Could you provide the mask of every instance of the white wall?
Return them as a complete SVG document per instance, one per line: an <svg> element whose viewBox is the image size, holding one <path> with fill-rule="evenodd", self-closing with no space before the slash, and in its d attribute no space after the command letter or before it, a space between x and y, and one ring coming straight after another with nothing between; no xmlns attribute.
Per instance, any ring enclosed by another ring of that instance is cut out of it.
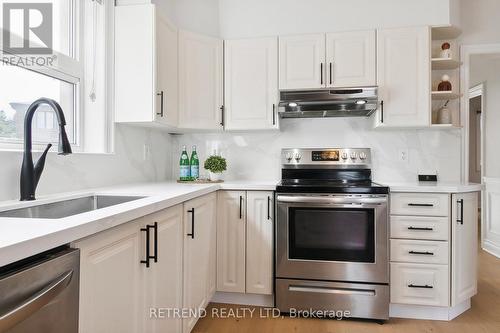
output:
<svg viewBox="0 0 500 333"><path fill-rule="evenodd" d="M133 182L156 181L164 180L170 178L171 158L171 139L169 135L161 132L144 129L121 126L117 126L116 133L116 153L111 155L77 154L66 156L59 156L55 153L49 154L37 191L37 195L70 191L89 188L120 184ZM1 167L0 178L0 201L19 198L19 177L22 160L22 152L0 152L0 163ZM145 143L151 146L151 158L147 161L143 161L143 147ZM38 155L34 156L35 164ZM56 146L52 150L57 151Z"/></svg>
<svg viewBox="0 0 500 333"><path fill-rule="evenodd" d="M500 158L498 155L498 144L500 140L500 53L495 56L489 55L473 55L471 58L471 81L470 86L472 87L480 83L485 83L486 90L485 99L485 104L483 108L485 147L485 174L482 176L493 178L500 178Z"/></svg>
<svg viewBox="0 0 500 333"><path fill-rule="evenodd" d="M500 1L496 0L461 0L461 11L460 25L463 31L461 38L462 44L473 44L496 43L500 43Z"/></svg>
<svg viewBox="0 0 500 333"><path fill-rule="evenodd" d="M281 121L281 132L240 133L204 134L191 134L174 137L173 177L178 177L180 149L182 145L188 146L197 145L201 162L216 149L228 160L228 170L225 176L227 180L280 180L280 152L283 147L362 147L372 148L374 179L381 181L416 181L417 173L438 171L440 179L444 181L458 181L460 177L460 141L458 131L414 130L372 130L372 120L364 118L326 118L324 119L286 119ZM409 162L403 162L398 160L400 149L409 149Z"/></svg>
<svg viewBox="0 0 500 333"><path fill-rule="evenodd" d="M421 25L439 25L450 24L450 7L449 0L305 0L219 0L221 27L221 34L223 38L237 38L289 34L344 31L381 27L391 27Z"/></svg>

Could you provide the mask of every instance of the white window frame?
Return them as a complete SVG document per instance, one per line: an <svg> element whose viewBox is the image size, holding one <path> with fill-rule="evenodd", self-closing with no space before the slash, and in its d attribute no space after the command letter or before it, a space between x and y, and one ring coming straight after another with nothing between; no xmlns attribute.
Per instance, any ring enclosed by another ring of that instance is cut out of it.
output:
<svg viewBox="0 0 500 333"><path fill-rule="evenodd" d="M85 92L84 81L84 49L82 46L85 28L83 27L85 2L90 0L72 0L72 16L74 21L69 25L75 29L69 34L72 36L71 47L69 56L53 50L53 55L56 56L56 60L51 67L43 66L19 66L19 67L60 80L65 81L74 85L74 139L75 143L72 146L74 152L82 152L83 133L84 133L82 126L83 122L83 97ZM5 140L0 143L0 151L18 151L23 149L23 142L18 140ZM15 61L27 59L27 56L10 54L4 51L2 42L0 39L0 57L6 57L11 58ZM41 151L45 148L47 143L33 142L33 151Z"/></svg>

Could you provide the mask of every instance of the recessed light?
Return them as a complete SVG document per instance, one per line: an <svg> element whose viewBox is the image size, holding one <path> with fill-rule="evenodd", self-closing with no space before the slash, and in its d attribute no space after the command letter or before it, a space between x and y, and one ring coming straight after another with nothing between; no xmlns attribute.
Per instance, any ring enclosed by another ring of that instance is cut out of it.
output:
<svg viewBox="0 0 500 333"><path fill-rule="evenodd" d="M297 107L297 103L293 102L291 102L291 104L290 102L288 106L291 107Z"/></svg>
<svg viewBox="0 0 500 333"><path fill-rule="evenodd" d="M361 105L363 105L367 103L367 101L365 100L360 100L356 101L356 104Z"/></svg>

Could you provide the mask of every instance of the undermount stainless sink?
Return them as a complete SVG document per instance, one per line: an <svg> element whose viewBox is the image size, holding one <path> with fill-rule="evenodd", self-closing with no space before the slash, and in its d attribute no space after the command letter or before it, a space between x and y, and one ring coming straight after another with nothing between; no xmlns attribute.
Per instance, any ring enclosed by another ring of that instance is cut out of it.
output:
<svg viewBox="0 0 500 333"><path fill-rule="evenodd" d="M9 210L0 212L0 217L22 218L58 219L80 214L116 205L144 198L139 196L122 196L100 195L94 195L85 197L65 200L61 201L22 208Z"/></svg>

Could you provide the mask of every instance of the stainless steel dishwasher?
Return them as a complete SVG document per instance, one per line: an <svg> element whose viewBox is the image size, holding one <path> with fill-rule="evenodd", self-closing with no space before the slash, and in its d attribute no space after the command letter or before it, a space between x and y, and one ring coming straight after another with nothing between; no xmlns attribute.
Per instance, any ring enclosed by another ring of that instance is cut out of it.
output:
<svg viewBox="0 0 500 333"><path fill-rule="evenodd" d="M79 277L79 250L62 247L5 267L0 270L0 333L78 333Z"/></svg>

